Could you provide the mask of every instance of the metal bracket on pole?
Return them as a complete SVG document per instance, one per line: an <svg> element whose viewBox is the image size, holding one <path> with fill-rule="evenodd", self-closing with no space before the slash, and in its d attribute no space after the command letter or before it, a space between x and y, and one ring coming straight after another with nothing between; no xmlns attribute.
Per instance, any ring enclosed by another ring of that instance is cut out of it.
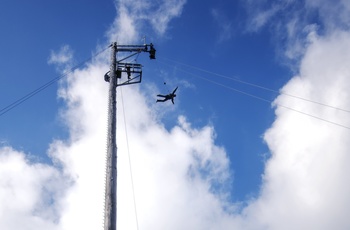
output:
<svg viewBox="0 0 350 230"><path fill-rule="evenodd" d="M156 51L152 43L148 44L142 45L116 45L116 53L119 52L132 52L134 53L116 62L117 66L114 74L123 82L119 84L117 83L116 87L121 86L133 84L141 83L142 79L142 64L132 63L121 62L141 52L148 52L149 54L150 59L155 59L155 55ZM111 73L109 70L104 76L104 81L109 82L110 81ZM127 80L123 80L123 75L125 75L121 73L126 73L127 75Z"/></svg>
<svg viewBox="0 0 350 230"><path fill-rule="evenodd" d="M118 79L122 81L122 83L117 83L117 87L120 86L134 84L141 83L142 79L142 66L141 64L131 63L118 63L118 67L116 71L116 75ZM105 81L109 82L110 80L110 71L108 71L105 75L104 77Z"/></svg>

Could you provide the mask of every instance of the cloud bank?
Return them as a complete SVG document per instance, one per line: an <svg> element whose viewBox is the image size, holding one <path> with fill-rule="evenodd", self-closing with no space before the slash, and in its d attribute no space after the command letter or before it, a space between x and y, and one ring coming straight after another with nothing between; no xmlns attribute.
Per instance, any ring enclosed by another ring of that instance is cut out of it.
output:
<svg viewBox="0 0 350 230"><path fill-rule="evenodd" d="M267 161L260 196L246 210L249 216L254 217L260 226L264 226L268 229L347 229L350 225L347 215L350 209L350 200L348 195L350 187L347 182L347 177L350 163L348 142L350 137L349 129L335 126L326 122L302 115L276 105L276 119L272 127L265 133L264 137L271 151L271 158ZM349 53L350 47L348 41L350 34L346 32L335 32L330 35L314 40L307 50L301 63L300 74L292 78L281 90L285 93L291 93L320 102L342 108L348 108L350 104L349 92L345 89L350 85L349 78L350 73L347 63L350 59ZM337 122L350 128L349 114L338 110L325 107L308 102L304 102L281 95L276 99L275 103L292 105L292 108L314 115L320 116L327 120Z"/></svg>
<svg viewBox="0 0 350 230"><path fill-rule="evenodd" d="M195 129L185 117L179 116L177 125L167 130L148 106L143 93L137 86L124 88L118 88L118 113L127 115L118 117L118 229L211 229L349 229L350 222L346 215L350 210L349 185L347 181L350 161L348 142L350 138L350 131L291 111L277 105L287 104L294 108L350 127L348 113L306 102L297 101L282 94L275 101L276 118L270 129L263 136L272 154L266 162L260 194L256 198L246 202L245 206L230 203L229 199L231 175L230 164L224 148L215 144L215 129L210 125ZM61 86L58 95L65 101L66 107L62 109L61 115L70 133L69 140L55 140L50 146L48 153L53 161L52 165L37 163L29 155L7 146L0 148L0 229L103 229L104 176L107 120L107 98L108 84L103 81L103 76L108 69L108 53L106 57L92 61L85 68L74 70ZM298 72L280 91L297 95L348 110L350 103L349 87L350 33L343 25L334 29L335 22L325 26L326 33L319 34L316 29L311 37L307 32L308 42L304 48ZM130 1L117 1L118 16L107 34L110 40L129 42L139 39L137 29L146 18L160 35L165 32L171 19L180 15L185 1L162 1L156 6L152 1L142 1L133 8ZM161 15L157 22L150 20L147 13L139 14L135 12L146 12L151 9ZM323 1L306 1L313 7L325 10L322 6ZM330 12L324 12L338 20L347 20L345 15L337 17ZM349 5L344 1L338 1L337 7ZM137 206L137 214L133 205L135 199ZM134 196L131 181L131 175L134 183ZM290 23L299 24L291 18ZM269 22L267 16L263 24Z"/></svg>

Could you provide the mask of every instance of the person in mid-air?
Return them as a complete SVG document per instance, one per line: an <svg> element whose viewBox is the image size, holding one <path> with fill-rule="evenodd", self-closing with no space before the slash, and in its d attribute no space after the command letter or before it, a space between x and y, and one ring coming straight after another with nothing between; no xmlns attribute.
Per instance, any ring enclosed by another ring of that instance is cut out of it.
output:
<svg viewBox="0 0 350 230"><path fill-rule="evenodd" d="M174 105L174 99L176 96L176 94L175 93L178 87L176 87L172 93L166 95L162 95L160 94L156 96L161 97L165 99L159 99L155 102L164 102L168 100L171 100Z"/></svg>

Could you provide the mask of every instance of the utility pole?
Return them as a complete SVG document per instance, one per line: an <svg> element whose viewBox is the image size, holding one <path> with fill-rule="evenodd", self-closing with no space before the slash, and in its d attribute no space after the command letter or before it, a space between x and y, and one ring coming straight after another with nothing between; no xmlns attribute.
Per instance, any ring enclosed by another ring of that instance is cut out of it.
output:
<svg viewBox="0 0 350 230"><path fill-rule="evenodd" d="M108 116L108 127L107 150L106 176L104 222L104 230L116 230L117 222L117 146L116 142L117 112L116 108L117 104L116 90L118 86L122 86L127 85L141 83L142 77L142 65L134 63L121 62L141 52L148 52L150 59L155 59L155 50L152 43L148 45L119 45L115 42L111 44L111 60L110 69L104 76L105 81L109 82ZM118 61L117 60L117 52L132 52L132 54ZM127 76L123 78L125 72ZM122 83L117 83L119 79Z"/></svg>
<svg viewBox="0 0 350 230"><path fill-rule="evenodd" d="M105 194L104 227L105 230L116 230L116 191L117 187L116 178L117 151L116 140L116 89L117 85L116 70L116 43L111 44L111 61L109 75L109 88L108 111L108 127L107 148L106 181Z"/></svg>

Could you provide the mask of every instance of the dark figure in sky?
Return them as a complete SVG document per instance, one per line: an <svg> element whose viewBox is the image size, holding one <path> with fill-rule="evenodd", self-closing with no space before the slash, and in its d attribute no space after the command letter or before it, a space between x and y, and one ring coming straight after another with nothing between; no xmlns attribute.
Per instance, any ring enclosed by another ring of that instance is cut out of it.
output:
<svg viewBox="0 0 350 230"><path fill-rule="evenodd" d="M176 96L176 94L175 93L178 87L176 87L174 91L171 93L167 95L162 95L160 94L156 96L161 97L165 99L160 100L162 99L159 99L155 102L164 102L168 100L171 100L174 105L174 99Z"/></svg>
<svg viewBox="0 0 350 230"><path fill-rule="evenodd" d="M131 69L130 71L131 67L129 66L124 67L126 68L127 74L128 79L130 80L131 76Z"/></svg>

